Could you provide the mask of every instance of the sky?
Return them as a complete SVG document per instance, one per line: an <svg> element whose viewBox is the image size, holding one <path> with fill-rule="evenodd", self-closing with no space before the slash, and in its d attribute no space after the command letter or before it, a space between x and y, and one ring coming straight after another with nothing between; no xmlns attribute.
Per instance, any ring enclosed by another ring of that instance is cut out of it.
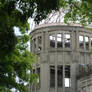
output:
<svg viewBox="0 0 92 92"><path fill-rule="evenodd" d="M29 33L33 30L35 26L34 22L32 18L30 18L29 17L28 22L30 25L30 29L29 29L27 34L29 35ZM14 27L14 32L16 36L21 36L21 32L20 32L18 27ZM28 48L27 48L30 52L30 41L28 41L27 44L28 44Z"/></svg>

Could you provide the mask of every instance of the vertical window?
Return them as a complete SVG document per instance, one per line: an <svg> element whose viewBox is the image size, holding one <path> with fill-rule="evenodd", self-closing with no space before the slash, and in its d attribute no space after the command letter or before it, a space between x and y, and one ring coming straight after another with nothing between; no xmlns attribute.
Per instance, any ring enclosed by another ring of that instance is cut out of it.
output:
<svg viewBox="0 0 92 92"><path fill-rule="evenodd" d="M55 87L55 66L50 66L50 87Z"/></svg>
<svg viewBox="0 0 92 92"><path fill-rule="evenodd" d="M55 34L49 36L50 43L50 47L55 47Z"/></svg>
<svg viewBox="0 0 92 92"><path fill-rule="evenodd" d="M42 37L40 35L38 38L38 50L41 50L42 48Z"/></svg>
<svg viewBox="0 0 92 92"><path fill-rule="evenodd" d="M63 47L62 46L62 34L57 34L57 48Z"/></svg>
<svg viewBox="0 0 92 92"><path fill-rule="evenodd" d="M64 35L65 41L64 40L65 43L65 48L70 48L70 34L66 34Z"/></svg>
<svg viewBox="0 0 92 92"><path fill-rule="evenodd" d="M41 44L42 44L42 37L40 35L38 38L38 43Z"/></svg>
<svg viewBox="0 0 92 92"><path fill-rule="evenodd" d="M33 75L35 73L35 69L33 69Z"/></svg>
<svg viewBox="0 0 92 92"><path fill-rule="evenodd" d="M84 47L84 40L83 36L79 36L79 46L82 50Z"/></svg>
<svg viewBox="0 0 92 92"><path fill-rule="evenodd" d="M66 65L65 68L65 87L70 87L71 86L70 79L70 65Z"/></svg>
<svg viewBox="0 0 92 92"><path fill-rule="evenodd" d="M34 48L33 44L33 40L31 40L31 45L30 43L31 49L32 53L33 51L33 46Z"/></svg>
<svg viewBox="0 0 92 92"><path fill-rule="evenodd" d="M57 68L57 81L58 87L62 87L63 85L63 66L61 65L60 64Z"/></svg>
<svg viewBox="0 0 92 92"><path fill-rule="evenodd" d="M89 49L89 39L86 35L85 40L85 47L88 51Z"/></svg>
<svg viewBox="0 0 92 92"><path fill-rule="evenodd" d="M38 80L39 81L37 81L40 86L40 68L37 68Z"/></svg>
<svg viewBox="0 0 92 92"><path fill-rule="evenodd" d="M36 50L36 37L33 41L34 51Z"/></svg>
<svg viewBox="0 0 92 92"><path fill-rule="evenodd" d="M90 38L91 44L91 48L92 46L92 38Z"/></svg>

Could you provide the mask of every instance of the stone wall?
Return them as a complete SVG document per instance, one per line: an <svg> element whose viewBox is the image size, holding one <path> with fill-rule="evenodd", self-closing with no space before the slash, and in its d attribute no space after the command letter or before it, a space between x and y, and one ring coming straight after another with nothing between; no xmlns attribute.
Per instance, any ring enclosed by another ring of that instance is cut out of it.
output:
<svg viewBox="0 0 92 92"><path fill-rule="evenodd" d="M92 44L92 32L91 30L87 30L82 27L75 26L57 25L52 25L54 24L47 26L42 26L34 29L30 34L30 40L31 48L30 48L32 52L38 55L39 59L37 63L36 65L35 63L35 67L37 67L37 64L40 68L40 91L38 92L73 92L77 92L77 88L79 91L80 87L79 86L81 81L78 78L78 86L77 83L77 73L78 69L75 67L80 64L92 64L91 59L92 61L92 54L91 56L90 51ZM51 88L50 85L50 66L54 66L55 68L55 84L54 88ZM63 66L63 74L62 79L63 77L63 82L62 87L58 87L58 66ZM70 72L69 83L72 84L68 86L70 87L65 87L65 76L66 76L65 72L65 68L67 65L70 66ZM39 91L35 88L36 89L32 92L37 92Z"/></svg>

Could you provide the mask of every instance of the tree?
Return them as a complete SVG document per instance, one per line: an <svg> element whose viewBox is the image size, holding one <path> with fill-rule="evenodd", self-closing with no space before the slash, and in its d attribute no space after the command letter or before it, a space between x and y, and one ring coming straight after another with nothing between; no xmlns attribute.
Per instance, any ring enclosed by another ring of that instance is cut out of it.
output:
<svg viewBox="0 0 92 92"><path fill-rule="evenodd" d="M92 0L59 0L60 2L59 3L59 7L64 9L66 12L64 17L64 21L65 23L76 22L81 23L83 25L88 25L92 23Z"/></svg>
<svg viewBox="0 0 92 92"><path fill-rule="evenodd" d="M29 74L28 71L32 72L32 65L36 58L35 56L28 51L27 51L26 47L27 48L26 42L30 39L29 38L26 34L29 28L27 21L29 17L34 17L35 22L38 23L44 18L45 18L48 13L53 9L57 9L58 2L56 1L58 0L54 0L54 3L53 0L0 0L0 92L5 92L5 90L10 91L11 88L15 88L19 90L20 92L24 91L27 92L26 85L25 87L24 82L26 82L30 83L34 81L35 81L37 76L33 74ZM18 27L22 35L20 36L16 36L14 32L14 27ZM19 79L19 82L16 82L16 77L20 78Z"/></svg>
<svg viewBox="0 0 92 92"><path fill-rule="evenodd" d="M51 12L53 10L57 10L60 8L66 9L64 10L66 11L65 18L65 22L78 21L79 21L83 24L85 23L87 24L92 22L92 1L88 0L49 0L0 0L0 91L2 92L6 89L16 88L21 91L22 90L24 90L25 86L23 82L23 81L30 82L28 81L32 82L33 79L35 79L34 75L30 75L27 73L27 69L28 70L32 71L32 62L35 61L35 57L27 51L26 47L27 47L26 43L28 39L28 37L26 34L29 28L27 21L29 17L33 17L36 23L39 23L42 19L46 18L47 14ZM18 27L22 35L23 36L16 36L14 33L14 27ZM20 81L20 83L17 83L16 80L16 76L19 77Z"/></svg>
<svg viewBox="0 0 92 92"><path fill-rule="evenodd" d="M32 72L32 65L34 60L35 62L35 58L32 54L26 50L26 44L25 44L28 39L29 38L25 35L24 35L20 37L17 37L17 41L14 48L11 50L13 51L9 50L7 52L6 48L5 51L2 55L3 50L0 54L0 87L5 88L2 90L8 89L15 88L21 91L22 90L26 90L25 87L24 82L29 82L30 84L30 82L35 80L32 79L34 75L30 74L26 72L28 71ZM2 48L4 47L4 48L8 46L6 42L6 46L4 46L5 45L5 41L4 44L2 44ZM19 82L16 82L16 77L20 78L19 79ZM2 40L6 40L7 36L6 38L5 36L5 39ZM9 45L11 44L10 42ZM1 38L1 34L0 36ZM8 40L10 39L7 40L9 42Z"/></svg>

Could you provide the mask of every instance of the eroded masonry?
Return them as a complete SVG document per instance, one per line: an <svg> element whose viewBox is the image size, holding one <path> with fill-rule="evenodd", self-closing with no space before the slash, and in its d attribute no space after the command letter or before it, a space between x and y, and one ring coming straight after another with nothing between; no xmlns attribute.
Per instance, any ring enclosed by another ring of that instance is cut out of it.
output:
<svg viewBox="0 0 92 92"><path fill-rule="evenodd" d="M38 55L38 60L36 64L34 64L34 68L33 73L37 73L39 75L38 84L39 85L34 85L34 84L30 87L32 92L92 92L92 74L91 76L92 70L92 56L90 52L91 51L92 43L92 31L79 26L71 26L63 25L56 23L52 24L46 24L36 27L35 28L30 34L31 52L36 53L34 54Z"/></svg>

